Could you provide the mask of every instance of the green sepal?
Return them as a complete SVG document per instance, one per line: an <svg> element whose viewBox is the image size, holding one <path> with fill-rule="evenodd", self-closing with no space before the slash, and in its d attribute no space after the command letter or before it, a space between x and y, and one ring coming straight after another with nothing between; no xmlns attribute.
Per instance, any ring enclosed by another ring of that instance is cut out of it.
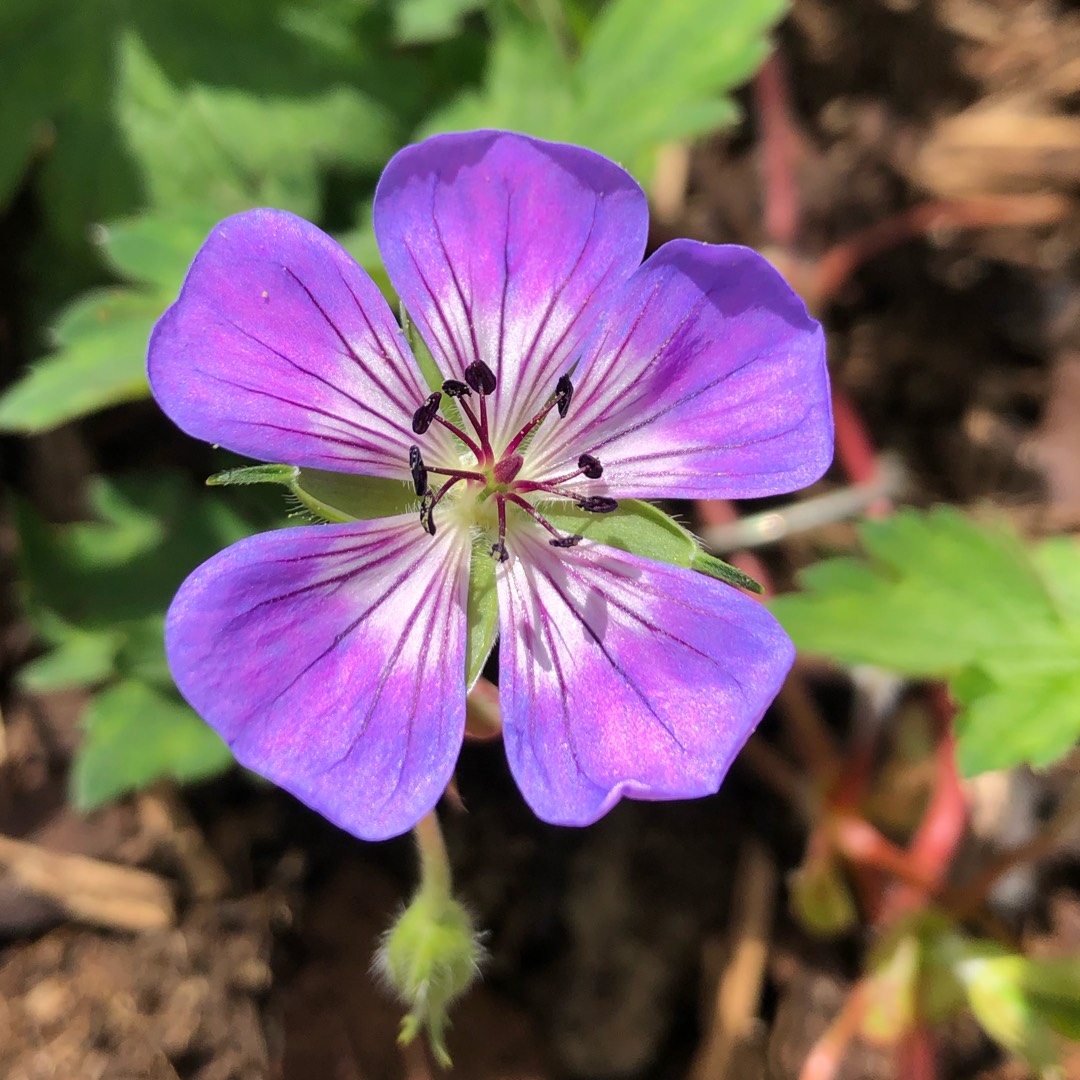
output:
<svg viewBox="0 0 1080 1080"><path fill-rule="evenodd" d="M632 554L695 571L757 593L763 592L761 585L752 578L703 550L697 540L690 532L652 504L640 500L622 499L615 511L604 514L590 513L568 503L542 507L541 512L553 526L565 533L576 534Z"/></svg>
<svg viewBox="0 0 1080 1080"><path fill-rule="evenodd" d="M699 548L691 564L691 569L738 587L760 594L764 592L763 586L752 577L720 559Z"/></svg>
<svg viewBox="0 0 1080 1080"><path fill-rule="evenodd" d="M275 483L285 486L304 507L320 520L331 523L342 523L401 515L415 509L417 501L413 487L406 482L385 478L364 476L284 465L267 464L237 468L213 475L206 481L209 486L224 486Z"/></svg>
<svg viewBox="0 0 1080 1080"><path fill-rule="evenodd" d="M434 392L440 390L445 379L434 359L431 352L408 313L403 303L399 307L399 315L404 335L430 390Z"/></svg>
<svg viewBox="0 0 1080 1080"><path fill-rule="evenodd" d="M467 606L467 630L466 687L471 688L477 680L494 645L498 630L498 609L496 585L496 562L488 550L489 546L486 542L477 542L472 549Z"/></svg>
<svg viewBox="0 0 1080 1080"><path fill-rule="evenodd" d="M232 486L265 483L278 483L289 487L298 476L300 471L296 466L273 464L257 465L240 467L223 471L210 476L206 481L206 486Z"/></svg>
<svg viewBox="0 0 1080 1080"><path fill-rule="evenodd" d="M433 1056L442 1068L450 1068L452 1064L445 1042L449 1008L476 980L484 951L470 914L464 906L450 895L422 887L384 937L375 959L375 965L409 1010L402 1021L398 1037L399 1045L408 1045L425 1029Z"/></svg>

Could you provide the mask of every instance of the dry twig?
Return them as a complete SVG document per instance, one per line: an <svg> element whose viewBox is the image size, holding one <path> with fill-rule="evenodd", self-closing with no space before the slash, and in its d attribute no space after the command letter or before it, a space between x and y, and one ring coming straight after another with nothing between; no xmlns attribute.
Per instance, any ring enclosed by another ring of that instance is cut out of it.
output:
<svg viewBox="0 0 1080 1080"><path fill-rule="evenodd" d="M78 855L52 852L30 843L0 835L0 867L7 871L21 887L55 901L76 920L121 931L142 931L168 928L175 921L175 912L170 888L162 878L148 872Z"/></svg>

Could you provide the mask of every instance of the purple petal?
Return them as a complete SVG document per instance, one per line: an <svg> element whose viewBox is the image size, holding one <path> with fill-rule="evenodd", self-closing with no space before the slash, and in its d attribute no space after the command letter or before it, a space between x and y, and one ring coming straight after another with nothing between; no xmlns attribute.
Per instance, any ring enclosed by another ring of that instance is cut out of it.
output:
<svg viewBox="0 0 1080 1080"><path fill-rule="evenodd" d="M497 131L438 136L400 151L389 163L378 186L374 206L374 226L388 274L442 369L460 380L468 363L481 358L498 376L493 422L494 444L505 443L554 391L557 378L577 356L584 337L611 296L640 263L647 234L647 204L641 189L625 171L595 152Z"/></svg>
<svg viewBox="0 0 1080 1080"><path fill-rule="evenodd" d="M556 824L585 825L599 818L621 797L664 800L715 793L733 759L780 688L795 655L790 641L767 610L740 592L688 570L666 566L595 544L555 552L539 534L514 537L514 556L500 575L500 697L508 759L521 790L539 817Z"/></svg>
<svg viewBox="0 0 1080 1080"><path fill-rule="evenodd" d="M465 610L470 543L466 532L445 528L433 539L423 531L415 515L345 525L290 528L244 539L208 561L187 579L168 611L166 645L173 676L186 699L227 741L240 762L283 787L341 827L365 839L382 839L404 832L437 802L450 778L463 737L465 705Z"/></svg>
<svg viewBox="0 0 1080 1080"><path fill-rule="evenodd" d="M179 298L156 325L149 347L149 375L154 395L168 416L189 434L256 458L302 466L408 479L408 449L416 440L410 428L411 416L428 392L385 300L363 270L330 237L294 214L256 209L225 220L214 229L196 257Z"/></svg>
<svg viewBox="0 0 1080 1080"><path fill-rule="evenodd" d="M635 274L612 317L591 345L578 372L576 391L566 421L547 424L538 434L529 454L532 475L553 475L582 453L594 454L604 465L604 476L591 489L624 497L741 498L783 493L803 487L820 477L832 459L833 433L823 333L802 302L764 259L749 249L677 240L662 246Z"/></svg>

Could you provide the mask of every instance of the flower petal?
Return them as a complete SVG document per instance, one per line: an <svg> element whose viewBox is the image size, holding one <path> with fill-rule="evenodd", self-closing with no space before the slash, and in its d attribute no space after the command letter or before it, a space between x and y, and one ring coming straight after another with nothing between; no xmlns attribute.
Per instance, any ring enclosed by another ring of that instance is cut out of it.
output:
<svg viewBox="0 0 1080 1080"><path fill-rule="evenodd" d="M597 456L604 465L603 480L592 483L592 490L636 498L741 498L783 493L803 487L820 477L832 459L833 434L823 332L781 276L760 256L748 249L677 240L662 246L631 279L616 311L592 342L579 369L575 394L566 420L543 427L530 449L530 476L554 474L582 452Z"/></svg>
<svg viewBox="0 0 1080 1080"><path fill-rule="evenodd" d="M386 167L374 199L374 227L388 274L442 369L460 380L468 363L481 358L498 376L492 420L494 445L505 443L554 391L557 379L577 356L583 339L608 300L640 263L647 234L647 202L637 183L621 168L590 150L501 132L441 135L400 151Z"/></svg>
<svg viewBox="0 0 1080 1080"><path fill-rule="evenodd" d="M406 831L438 800L451 776L463 736L465 707L465 608L470 540L466 533L448 528L429 538L413 515L345 525L290 528L245 539L211 559L187 579L170 608L165 635L170 667L183 695L229 744L240 762L285 788L339 826L365 839L382 839Z"/></svg>
<svg viewBox="0 0 1080 1080"><path fill-rule="evenodd" d="M778 691L795 655L790 641L768 611L740 592L690 571L659 564L594 543L556 551L535 531L514 536L514 555L500 574L500 696L509 765L527 801L541 818L555 824L585 825L603 815L620 797L663 800L715 793L732 761Z"/></svg>
<svg viewBox="0 0 1080 1080"><path fill-rule="evenodd" d="M149 346L149 375L154 395L167 414L189 434L256 458L315 468L407 478L412 414L428 392L388 305L366 274L334 240L299 217L282 211L255 210L226 219L214 229L196 257L178 299L157 324Z"/></svg>

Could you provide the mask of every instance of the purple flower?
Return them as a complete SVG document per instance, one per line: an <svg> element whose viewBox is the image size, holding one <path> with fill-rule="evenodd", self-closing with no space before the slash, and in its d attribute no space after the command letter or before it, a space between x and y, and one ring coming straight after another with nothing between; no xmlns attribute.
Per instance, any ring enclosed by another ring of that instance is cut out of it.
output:
<svg viewBox="0 0 1080 1080"><path fill-rule="evenodd" d="M832 457L832 433L822 332L778 274L752 250L675 240L641 263L647 235L647 199L626 171L591 151L506 133L478 132L435 137L394 156L377 187L373 222L388 274L438 366L442 386L429 387L388 305L366 274L324 233L289 213L261 209L227 219L212 232L150 341L149 372L156 399L178 425L195 436L265 461L398 481L400 513L376 519L290 528L242 540L193 572L167 616L167 651L179 689L245 763L357 836L376 840L404 832L435 804L451 777L465 729L469 582L493 579L498 599L500 697L508 762L528 803L546 821L583 826L622 798L669 799L711 794L777 691L793 657L792 645L769 613L749 596L690 569L653 561L566 531L567 509L590 521L628 499L746 498L792 491L819 478Z"/></svg>

